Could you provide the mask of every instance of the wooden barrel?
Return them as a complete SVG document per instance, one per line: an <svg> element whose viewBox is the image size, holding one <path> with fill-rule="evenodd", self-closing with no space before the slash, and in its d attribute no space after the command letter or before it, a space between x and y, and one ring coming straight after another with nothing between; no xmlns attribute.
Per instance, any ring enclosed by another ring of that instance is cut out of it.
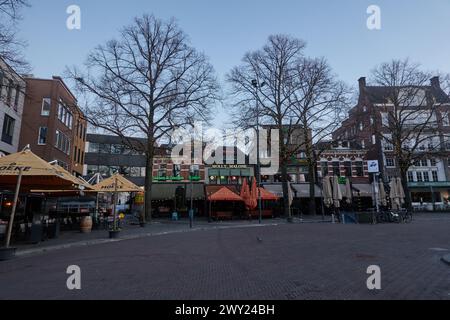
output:
<svg viewBox="0 0 450 320"><path fill-rule="evenodd" d="M92 217L88 216L81 218L81 223L80 225L82 234L83 233L89 233L93 230L92 229L93 224Z"/></svg>

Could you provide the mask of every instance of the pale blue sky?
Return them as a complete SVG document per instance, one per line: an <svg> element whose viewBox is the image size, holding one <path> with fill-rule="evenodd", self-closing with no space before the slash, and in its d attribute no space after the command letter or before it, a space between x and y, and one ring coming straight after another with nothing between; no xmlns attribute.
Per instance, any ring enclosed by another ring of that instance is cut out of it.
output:
<svg viewBox="0 0 450 320"><path fill-rule="evenodd" d="M423 64L426 69L450 72L450 0L341 0L337 1L325 0L185 0L69 0L30 0L33 7L24 11L24 20L21 24L21 35L29 44L26 55L33 67L34 76L47 77L61 74L67 65L78 65L83 62L88 52L97 45L115 37L122 26L129 24L134 16L149 12L160 18L176 17L181 28L190 36L193 45L208 55L221 80L230 69L239 63L245 52L260 48L270 34L285 33L301 38L307 42L306 55L326 57L339 77L353 86L359 77L368 75L371 69L381 62L396 58L408 57ZM82 30L70 32L66 27L66 8L73 4L80 5L82 12ZM382 31L369 31L366 26L367 8L370 4L380 5L382 15ZM223 113L219 113L216 123L223 123Z"/></svg>

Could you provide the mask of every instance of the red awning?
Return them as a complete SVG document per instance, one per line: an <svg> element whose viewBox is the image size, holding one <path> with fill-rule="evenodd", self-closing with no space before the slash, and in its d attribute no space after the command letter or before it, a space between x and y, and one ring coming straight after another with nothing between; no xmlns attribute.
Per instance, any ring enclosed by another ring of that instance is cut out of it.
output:
<svg viewBox="0 0 450 320"><path fill-rule="evenodd" d="M275 201L279 200L279 197L276 195L270 192L263 188L259 188L261 193L261 199L264 201Z"/></svg>
<svg viewBox="0 0 450 320"><path fill-rule="evenodd" d="M242 202L244 201L242 197L233 192L229 189L226 187L224 187L212 195L208 197L209 202L210 201L230 201L230 202L234 201L238 202Z"/></svg>

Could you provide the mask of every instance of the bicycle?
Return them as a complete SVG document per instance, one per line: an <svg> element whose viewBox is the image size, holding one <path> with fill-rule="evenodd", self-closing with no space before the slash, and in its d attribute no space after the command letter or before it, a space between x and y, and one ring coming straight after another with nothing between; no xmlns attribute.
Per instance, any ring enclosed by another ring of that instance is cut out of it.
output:
<svg viewBox="0 0 450 320"><path fill-rule="evenodd" d="M404 223L412 223L413 219L413 215L411 211L407 210L403 210L405 211L401 211L400 214L401 222Z"/></svg>

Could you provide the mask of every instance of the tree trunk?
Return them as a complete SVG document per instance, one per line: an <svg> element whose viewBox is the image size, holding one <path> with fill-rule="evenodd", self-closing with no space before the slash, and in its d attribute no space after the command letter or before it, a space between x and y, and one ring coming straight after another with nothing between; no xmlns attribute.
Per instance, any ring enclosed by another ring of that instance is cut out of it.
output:
<svg viewBox="0 0 450 320"><path fill-rule="evenodd" d="M147 223L152 223L152 196L153 174L153 166L154 148L153 139L149 137L148 142L146 156L147 157L146 161L146 165L145 188L145 219Z"/></svg>
<svg viewBox="0 0 450 320"><path fill-rule="evenodd" d="M289 202L289 186L288 181L287 166L284 160L281 166L282 185L283 191L283 192L284 214L287 219L291 220L292 217Z"/></svg>

